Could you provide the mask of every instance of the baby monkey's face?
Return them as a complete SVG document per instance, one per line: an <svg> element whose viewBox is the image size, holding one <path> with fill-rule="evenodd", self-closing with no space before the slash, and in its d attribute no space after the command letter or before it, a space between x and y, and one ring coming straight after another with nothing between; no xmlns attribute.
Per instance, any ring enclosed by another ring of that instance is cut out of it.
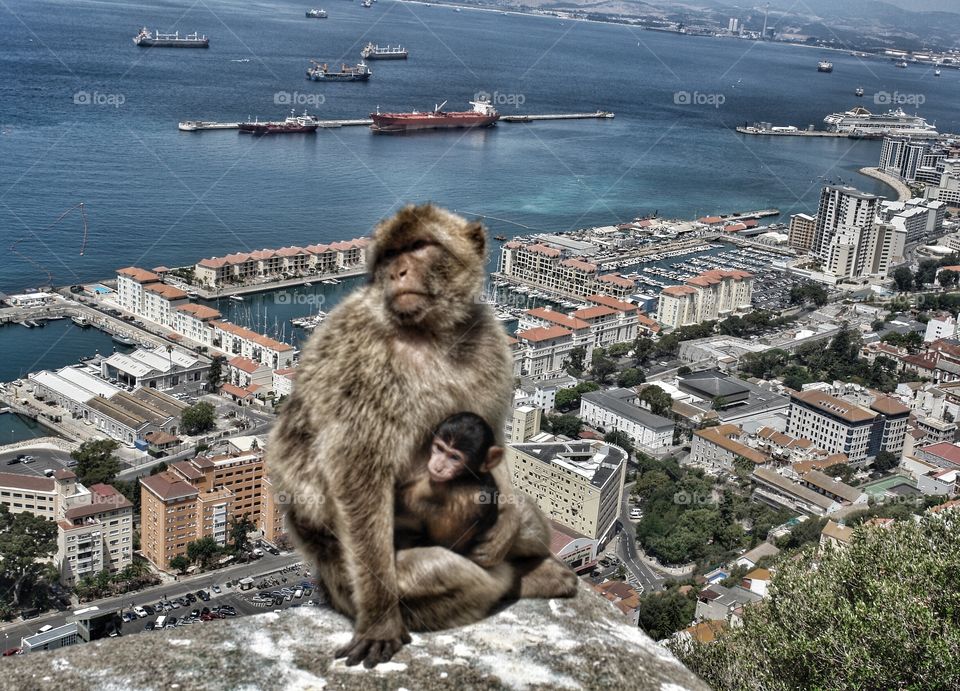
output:
<svg viewBox="0 0 960 691"><path fill-rule="evenodd" d="M465 472L468 467L468 460L465 454L440 438L434 437L431 448L431 454L428 464L428 470L431 480L438 483L449 482Z"/></svg>

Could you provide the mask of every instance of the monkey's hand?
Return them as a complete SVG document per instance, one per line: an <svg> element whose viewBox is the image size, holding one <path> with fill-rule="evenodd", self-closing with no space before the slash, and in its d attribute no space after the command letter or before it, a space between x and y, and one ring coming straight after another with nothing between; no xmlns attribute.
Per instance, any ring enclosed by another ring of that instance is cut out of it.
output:
<svg viewBox="0 0 960 691"><path fill-rule="evenodd" d="M475 545L467 556L472 561L484 568L491 568L505 561L516 540L520 527L520 513L511 502L500 507L496 523L485 533L478 537Z"/></svg>
<svg viewBox="0 0 960 691"><path fill-rule="evenodd" d="M411 638L401 621L398 625L383 624L374 626L363 634L356 633L350 643L335 652L335 658L346 658L346 665L354 666L362 661L365 668L374 668L377 664L389 661L402 646L411 642Z"/></svg>

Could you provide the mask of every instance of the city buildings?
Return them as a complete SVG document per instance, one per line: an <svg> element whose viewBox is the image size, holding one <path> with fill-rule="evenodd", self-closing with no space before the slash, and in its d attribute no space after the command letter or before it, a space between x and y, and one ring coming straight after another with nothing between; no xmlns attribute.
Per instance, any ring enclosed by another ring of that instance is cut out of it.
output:
<svg viewBox="0 0 960 691"><path fill-rule="evenodd" d="M725 424L694 430L688 462L692 465L703 466L711 466L729 471L734 470L734 461L739 457L745 458L757 465L762 465L770 461L770 456L757 449L751 447L741 441L744 434L742 429L735 425Z"/></svg>
<svg viewBox="0 0 960 691"><path fill-rule="evenodd" d="M942 159L938 168L942 167L939 183L928 185L924 192L926 198L944 203L951 207L960 207L960 158L956 157Z"/></svg>
<svg viewBox="0 0 960 691"><path fill-rule="evenodd" d="M247 452L216 455L200 455L191 460L172 463L167 470L155 475L141 478L141 548L144 556L162 570L170 570L170 560L179 555L186 555L188 543L210 536L220 545L227 545L231 523L245 517L270 540L274 540L280 527L273 498L266 495L270 484L264 482L263 450L253 449Z"/></svg>
<svg viewBox="0 0 960 691"><path fill-rule="evenodd" d="M616 388L608 391L596 391L583 394L581 400L580 417L591 426L599 428L607 432L618 431L625 433L634 445L645 451L658 451L670 447L673 442L674 424L672 420L656 415L638 405L639 401L638 394L631 389Z"/></svg>
<svg viewBox="0 0 960 691"><path fill-rule="evenodd" d="M176 389L180 392L195 393L205 389L210 366L209 360L178 348L158 346L152 349L138 348L127 354L116 352L101 361L101 376L108 380L115 380L124 386L143 387L164 391Z"/></svg>
<svg viewBox="0 0 960 691"><path fill-rule="evenodd" d="M882 451L887 451L899 457L903 450L910 409L889 397L877 396L869 406L859 405L816 389L810 389L791 394L791 403L786 433L792 436L809 439L818 447L832 453L845 453L852 464L863 463L874 458Z"/></svg>
<svg viewBox="0 0 960 691"><path fill-rule="evenodd" d="M661 294L656 318L659 323L669 327L676 328L724 318L737 312L750 310L754 276L748 272L737 270L724 270L716 269L687 280L686 284L664 288Z"/></svg>
<svg viewBox="0 0 960 691"><path fill-rule="evenodd" d="M808 252L813 248L816 232L816 218L807 214L800 213L790 216L789 234L789 244L792 248L801 252Z"/></svg>
<svg viewBox="0 0 960 691"><path fill-rule="evenodd" d="M935 185L939 184L943 170L943 161L952 155L951 148L935 140L906 137L885 137L882 144L879 166L882 171L896 176L908 182L921 182Z"/></svg>
<svg viewBox="0 0 960 691"><path fill-rule="evenodd" d="M597 253L598 249L594 244L557 236L546 236L533 242L511 241L502 246L498 270L501 275L563 295L581 297L602 293L617 298L625 298L635 290L635 282L617 274L601 273L603 267L589 260L589 255Z"/></svg>
<svg viewBox="0 0 960 691"><path fill-rule="evenodd" d="M77 477L70 469L62 468L51 477L46 477L0 472L0 502L13 514L25 512L57 522L57 550L54 560L60 574L61 584L73 586L79 578L105 570L116 572L131 563L133 551L133 505L114 488L103 484L95 484L88 488L76 481Z"/></svg>
<svg viewBox="0 0 960 691"><path fill-rule="evenodd" d="M623 450L601 442L579 441L533 441L507 445L506 458L516 489L531 496L548 518L585 537L605 543L613 534L618 519L626 472L627 456Z"/></svg>

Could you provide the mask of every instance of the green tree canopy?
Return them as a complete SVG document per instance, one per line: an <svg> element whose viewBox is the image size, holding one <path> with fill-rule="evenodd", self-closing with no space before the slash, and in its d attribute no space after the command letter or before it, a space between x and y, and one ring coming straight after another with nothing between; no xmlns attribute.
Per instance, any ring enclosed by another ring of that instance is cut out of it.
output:
<svg viewBox="0 0 960 691"><path fill-rule="evenodd" d="M648 405L653 414L667 417L671 416L673 402L671 396L665 391L658 386L652 384L643 388L638 397L640 402Z"/></svg>
<svg viewBox="0 0 960 691"><path fill-rule="evenodd" d="M52 583L49 571L50 564L42 561L51 557L57 551L57 528L55 522L28 512L10 513L5 504L0 504L0 576L0 603L13 608L30 603L30 598L47 589Z"/></svg>
<svg viewBox="0 0 960 691"><path fill-rule="evenodd" d="M199 565L204 566L208 564L220 553L221 549L213 537L207 536L191 542L187 544L187 556L190 561Z"/></svg>
<svg viewBox="0 0 960 691"><path fill-rule="evenodd" d="M811 545L798 560L780 560L770 598L745 609L742 626L731 629L709 644L674 642L671 646L678 658L716 691L819 689L960 689L960 624L956 576L960 571L960 531L953 516L925 516L918 521L900 520L887 529L859 528L849 548L827 550L817 558Z"/></svg>
<svg viewBox="0 0 960 691"><path fill-rule="evenodd" d="M630 437L624 432L620 430L611 430L605 434L604 441L609 444L615 445L625 450L629 456L634 452L633 444Z"/></svg>
<svg viewBox="0 0 960 691"><path fill-rule="evenodd" d="M216 420L216 410L213 405L205 401L201 401L186 408L181 413L181 422L184 432L189 435L194 435L209 431L215 428Z"/></svg>
<svg viewBox="0 0 960 691"><path fill-rule="evenodd" d="M579 417L569 414L549 416L547 419L553 434L567 436L576 440L583 426L583 422Z"/></svg>
<svg viewBox="0 0 960 691"><path fill-rule="evenodd" d="M913 273L908 267L902 266L894 270L893 275L893 279L898 291L903 292L909 292L912 290L914 283L914 278Z"/></svg>
<svg viewBox="0 0 960 691"><path fill-rule="evenodd" d="M191 566L191 560L187 557L183 555L177 555L170 560L170 567L176 570L182 574Z"/></svg>
<svg viewBox="0 0 960 691"><path fill-rule="evenodd" d="M115 479L121 468L119 460L115 458L113 454L119 448L119 443L111 439L100 439L82 443L77 449L71 452L71 457L78 462L74 470L80 482L87 486L99 483L109 484Z"/></svg>

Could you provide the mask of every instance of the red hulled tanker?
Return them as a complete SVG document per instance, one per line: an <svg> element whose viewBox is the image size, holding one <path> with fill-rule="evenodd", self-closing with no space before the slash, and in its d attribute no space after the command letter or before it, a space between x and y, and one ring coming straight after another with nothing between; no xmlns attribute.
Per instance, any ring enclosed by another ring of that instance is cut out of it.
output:
<svg viewBox="0 0 960 691"><path fill-rule="evenodd" d="M446 102L436 107L433 112L383 113L377 112L370 115L373 122L370 129L376 133L400 133L419 130L488 127L494 125L500 116L488 100L478 99L469 103L474 107L471 111L453 112L446 112L441 109Z"/></svg>

